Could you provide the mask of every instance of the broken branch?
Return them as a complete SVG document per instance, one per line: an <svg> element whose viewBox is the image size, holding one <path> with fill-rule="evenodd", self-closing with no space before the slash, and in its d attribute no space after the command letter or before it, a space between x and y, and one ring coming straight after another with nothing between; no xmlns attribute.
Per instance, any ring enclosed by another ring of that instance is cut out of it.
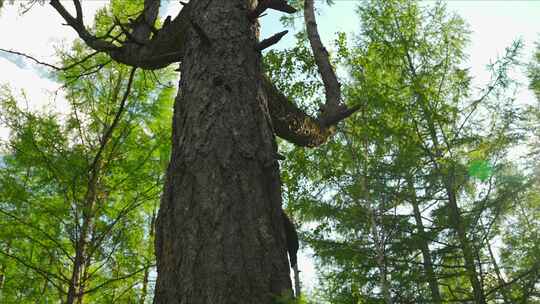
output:
<svg viewBox="0 0 540 304"><path fill-rule="evenodd" d="M255 48L256 51L261 51L277 43L281 40L283 36L287 34L289 32L286 30L272 36L269 38L265 39L258 43L256 47Z"/></svg>
<svg viewBox="0 0 540 304"><path fill-rule="evenodd" d="M260 0L257 5L255 9L249 13L248 17L252 20L254 20L259 17L260 17L263 12L268 9L272 9L283 12L291 14L296 12L297 10L293 7L288 4L285 0Z"/></svg>
<svg viewBox="0 0 540 304"><path fill-rule="evenodd" d="M262 78L262 86L267 98L268 107L274 129L276 135L286 140L299 146L308 147L314 147L319 146L326 142L329 137L334 133L335 128L331 126L327 127L318 120L310 116L305 113L295 105L272 84L271 80L264 76Z"/></svg>

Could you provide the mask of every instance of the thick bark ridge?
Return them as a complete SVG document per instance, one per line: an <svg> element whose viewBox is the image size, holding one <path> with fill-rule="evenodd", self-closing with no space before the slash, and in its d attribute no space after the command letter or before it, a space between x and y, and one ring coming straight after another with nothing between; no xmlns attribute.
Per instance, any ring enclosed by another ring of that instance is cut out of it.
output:
<svg viewBox="0 0 540 304"><path fill-rule="evenodd" d="M175 102L173 122L172 154L156 225L156 250L158 275L154 303L232 303L272 303L282 294L292 294L281 209L279 170L276 158L276 145L261 79L261 56L255 49L258 42L258 24L247 17L256 4L254 0L230 0L226 1L190 1L190 18L193 25L188 32L184 50L179 93Z"/></svg>

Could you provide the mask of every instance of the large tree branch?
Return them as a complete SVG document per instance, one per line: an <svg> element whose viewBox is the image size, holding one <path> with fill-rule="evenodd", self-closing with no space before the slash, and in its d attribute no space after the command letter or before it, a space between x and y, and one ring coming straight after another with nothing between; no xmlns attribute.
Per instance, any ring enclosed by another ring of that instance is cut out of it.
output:
<svg viewBox="0 0 540 304"><path fill-rule="evenodd" d="M321 113L319 120L324 126L330 126L335 124L349 116L359 109L359 107L349 109L346 105L341 102L341 86L334 71L329 59L329 55L320 38L317 27L315 17L313 0L305 0L304 5L304 17L306 26L307 34L319 72L323 81L325 89L326 101Z"/></svg>
<svg viewBox="0 0 540 304"><path fill-rule="evenodd" d="M321 145L333 134L335 128L325 126L317 119L313 118L294 105L290 100L279 91L267 77L262 77L263 88L268 101L268 106L274 129L276 135L299 146L314 147Z"/></svg>
<svg viewBox="0 0 540 304"><path fill-rule="evenodd" d="M155 34L151 35L155 31L153 27L159 11L159 0L145 0L143 12L132 25L133 30L130 34L137 42L128 40L119 46L103 38L99 38L91 34L86 28L82 21L82 11L79 0L73 0L78 14L75 18L70 14L59 0L50 0L51 6L59 13L69 26L73 28L79 36L88 46L97 51L107 53L114 60L124 64L145 69L157 69L162 68L174 62L182 61L183 53L183 45L187 30L190 26L188 13L190 5L186 5L180 12L177 17L166 26L162 28Z"/></svg>
<svg viewBox="0 0 540 304"><path fill-rule="evenodd" d="M305 113L290 101L275 87L267 77L262 77L263 88L268 99L268 105L275 133L280 137L300 146L314 147L323 144L333 133L335 129L334 126L342 120L348 117L360 108L359 106L348 108L345 104L341 102L341 87L329 59L329 55L322 43L318 33L314 10L313 0L305 0L304 7L304 15L308 37L318 69L324 84L326 101L319 117L315 119ZM266 5L269 1L260 2Z"/></svg>
<svg viewBox="0 0 540 304"><path fill-rule="evenodd" d="M154 26L159 12L160 4L160 0L144 0L144 9L132 26L133 26L133 30L132 35L139 41L143 42L148 42L150 38L150 34L154 32Z"/></svg>
<svg viewBox="0 0 540 304"><path fill-rule="evenodd" d="M82 16L80 13L80 3L78 0L74 0L77 12L78 17L73 17L58 0L51 0L49 5L53 6L66 22L70 26L76 31L80 38L92 48L98 51L112 51L118 49L118 47L111 43L101 39L98 39L87 31L82 21Z"/></svg>

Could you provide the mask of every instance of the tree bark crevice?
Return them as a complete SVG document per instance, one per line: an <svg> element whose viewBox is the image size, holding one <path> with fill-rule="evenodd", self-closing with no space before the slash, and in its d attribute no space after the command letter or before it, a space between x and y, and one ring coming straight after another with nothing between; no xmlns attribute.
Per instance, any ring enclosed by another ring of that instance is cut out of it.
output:
<svg viewBox="0 0 540 304"><path fill-rule="evenodd" d="M236 0L232 1L191 2L191 18L212 40L212 46L208 47L199 39L187 39L185 46L185 56L181 66L180 89L174 106L172 153L162 200L156 223L156 248L158 276L156 284L155 303L272 303L276 294L292 293L281 213L281 196L278 164L275 159L276 145L271 125L267 99L259 79L262 72L261 55L254 49L258 42L258 25L247 18L244 7L250 7L252 1ZM195 35L195 29L190 28L189 35Z"/></svg>

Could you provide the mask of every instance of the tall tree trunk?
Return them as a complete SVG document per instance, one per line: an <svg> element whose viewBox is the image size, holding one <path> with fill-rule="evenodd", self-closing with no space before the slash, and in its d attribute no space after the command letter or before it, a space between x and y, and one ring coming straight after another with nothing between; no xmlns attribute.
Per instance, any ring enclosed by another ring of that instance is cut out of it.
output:
<svg viewBox="0 0 540 304"><path fill-rule="evenodd" d="M82 208L82 221L81 229L75 244L75 257L73 261L73 266L70 279L68 291L66 299L66 304L72 304L76 302L78 298L83 296L82 280L84 267L87 260L87 248L93 225L94 209L96 200L99 171L101 163L98 159L91 171L89 176L86 196Z"/></svg>
<svg viewBox="0 0 540 304"><path fill-rule="evenodd" d="M150 272L150 266L147 266L144 271L143 282L139 304L145 304L148 291L149 274ZM155 232L156 211L156 207L155 206L154 209L152 213L150 224L149 236L149 240L151 240L154 238Z"/></svg>
<svg viewBox="0 0 540 304"><path fill-rule="evenodd" d="M85 250L84 261L82 267L78 285L77 304L83 304L84 302L85 291L87 286L88 280L88 274L90 267L92 263L91 257L91 253L88 253L88 250ZM91 230L91 234L89 236L90 241L95 234L95 222L93 219L90 224L92 226Z"/></svg>
<svg viewBox="0 0 540 304"><path fill-rule="evenodd" d="M362 167L362 172L356 172L359 176L361 173L362 192L364 201L369 203L367 205L369 217L376 255L376 261L379 272L379 282L382 295L384 299L384 303L389 304L393 303L392 297L390 291L390 286L387 275L387 271L385 253L385 244L384 237L379 234L383 228L379 231L376 216L376 212L372 205L372 199L369 190L368 182L369 162L369 139L366 134L362 141L362 150L363 160L359 161ZM366 112L364 108L362 111L362 120L366 122ZM351 145L350 141L348 144Z"/></svg>
<svg viewBox="0 0 540 304"><path fill-rule="evenodd" d="M236 303L271 303L281 295L292 296L281 206L279 170L276 158L276 144L261 81L261 54L255 50L258 39L258 24L247 19L248 9L254 7L255 0L203 1L190 2L191 27L185 44L179 92L175 102L173 124L172 153L156 226L157 279L154 303Z"/></svg>
<svg viewBox="0 0 540 304"><path fill-rule="evenodd" d="M1 264L0 267L0 295L1 295L3 287L4 287L5 278L7 270L7 264ZM8 239L6 243L6 247L5 252L8 254L10 254L11 248L11 244L12 240L10 239Z"/></svg>
<svg viewBox="0 0 540 304"><path fill-rule="evenodd" d="M486 244L491 262L492 262L499 286L506 286L507 283L504 278L500 269L496 258L493 252L488 236L489 231L486 230L482 219L480 219L480 226L486 236L485 242ZM506 304L512 303L512 298L507 289L508 288L501 288L500 293L503 298L503 302Z"/></svg>
<svg viewBox="0 0 540 304"><path fill-rule="evenodd" d="M298 299L301 297L301 289L300 272L298 267L298 263L293 266L294 278L294 284L295 298Z"/></svg>
<svg viewBox="0 0 540 304"><path fill-rule="evenodd" d="M466 272L473 289L473 294L476 304L485 304L486 302L482 284L480 283L476 269L473 249L467 236L459 208L457 204L456 193L452 182L447 180L446 183L446 188L449 202L450 216L450 222L454 230L457 234L459 243L464 257Z"/></svg>
<svg viewBox="0 0 540 304"><path fill-rule="evenodd" d="M420 238L420 248L422 253L424 270L426 274L427 281L429 285L431 293L433 303L442 303L442 301L439 288L438 283L433 266L432 258L431 253L429 249L427 236L424 227L421 214L417 200L416 193L413 182L409 178L408 182L409 190L411 197L411 204L413 208L414 217Z"/></svg>
<svg viewBox="0 0 540 304"><path fill-rule="evenodd" d="M438 158L444 155L443 148L440 143L435 121L433 117L433 112L429 107L428 100L422 90L418 90L415 94L423 113L423 117L433 145L434 154L430 152L429 157L431 158L434 165L441 175L448 198L450 212L449 216L450 224L458 236L458 240L464 257L466 272L473 289L473 296L477 304L485 304L486 302L482 285L479 280L478 274L476 269L473 249L470 240L467 238L466 231L457 202L457 192L453 174L454 174L453 168L449 168L447 172L441 173L440 163ZM409 55L407 53L407 62L409 63L411 75L415 81L417 77L415 69Z"/></svg>
<svg viewBox="0 0 540 304"><path fill-rule="evenodd" d="M130 72L125 92L120 100L120 105L113 118L111 124L103 129L99 144L97 151L89 168L88 181L86 192L82 206L82 221L81 230L75 242L75 256L66 299L66 304L72 304L76 301L81 302L84 295L84 274L85 264L88 268L92 260L87 255L87 251L91 236L94 231L95 209L97 199L100 176L103 162L103 152L110 141L114 131L118 124L125 109L127 99L130 93L136 69L132 68ZM118 100L124 78L121 72L116 79L116 83L111 90L111 102L115 102Z"/></svg>
<svg viewBox="0 0 540 304"><path fill-rule="evenodd" d="M370 214L372 230L375 246L375 250L377 255L377 259L376 259L380 274L379 277L379 281L382 294L384 298L384 303L389 304L393 303L392 297L390 291L390 283L388 279L387 269L385 255L385 247L384 240L379 234L379 229L377 229L377 224L375 218L376 214L374 209L370 208Z"/></svg>
<svg viewBox="0 0 540 304"><path fill-rule="evenodd" d="M489 240L487 240L486 243L490 258L494 268L497 278L498 282L500 286L504 286L507 284L501 272L494 254L492 250L491 243L490 245ZM507 289L505 288L501 288L501 294L503 298L503 303L508 304L512 303L512 301L509 293Z"/></svg>
<svg viewBox="0 0 540 304"><path fill-rule="evenodd" d="M83 222L79 236L76 241L75 248L75 256L72 269L66 301L66 304L71 304L75 303L81 294L81 279L85 261L86 259L86 252L88 240L89 231L90 223L91 218L89 216L86 212L82 212L86 215L83 215Z"/></svg>

